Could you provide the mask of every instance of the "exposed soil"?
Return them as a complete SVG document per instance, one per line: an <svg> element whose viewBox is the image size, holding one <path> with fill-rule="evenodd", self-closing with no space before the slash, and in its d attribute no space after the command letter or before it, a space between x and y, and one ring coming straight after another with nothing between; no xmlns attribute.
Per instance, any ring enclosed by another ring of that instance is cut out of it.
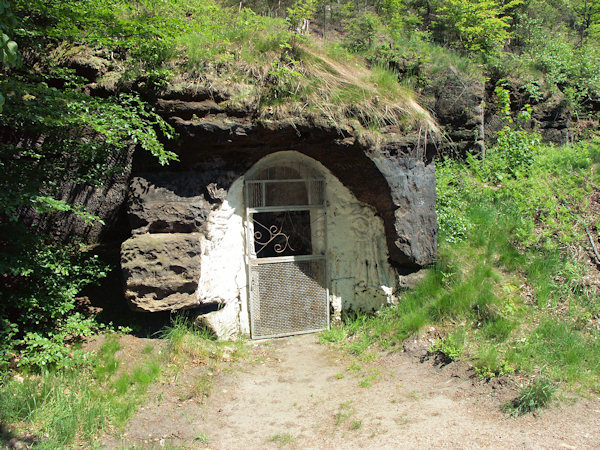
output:
<svg viewBox="0 0 600 450"><path fill-rule="evenodd" d="M213 390L211 396L193 395L193 389L200 372L198 367L183 368L176 377L156 386L147 403L133 418L122 436L106 436L99 445L109 448L135 447L252 448L470 448L600 448L600 398L565 400L539 414L512 418L500 410L501 405L515 396L518 386L508 382L485 383L478 379L466 363L453 363L442 367L431 361L421 362L422 348L417 345L411 350L380 355L370 363L342 355L338 350L319 344L316 334L254 343L250 357L245 362L228 364L226 369L214 375Z"/></svg>

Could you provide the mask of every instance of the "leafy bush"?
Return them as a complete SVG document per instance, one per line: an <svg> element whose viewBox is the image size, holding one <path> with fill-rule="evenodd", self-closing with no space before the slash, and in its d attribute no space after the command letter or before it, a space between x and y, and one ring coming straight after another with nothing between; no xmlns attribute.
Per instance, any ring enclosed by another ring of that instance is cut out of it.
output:
<svg viewBox="0 0 600 450"><path fill-rule="evenodd" d="M126 94L105 98L86 95L81 89L85 81L49 57L60 46L66 52L78 45L106 45L106 51L125 52L135 57L130 69L147 70L151 83L160 83L163 62L172 55L167 32L170 22L152 14L134 18L126 17L124 2L69 2L15 1L15 35L31 57L35 54L40 70L25 66L16 71L4 71L0 77L0 91L7 94L0 114L3 138L0 147L0 250L0 366L4 369L11 364L35 370L79 364L81 355L70 344L98 328L94 320L76 311L76 297L83 288L105 276L106 269L96 257L84 254L78 245L60 245L48 237L34 235L18 223L23 215L67 212L86 223L100 220L81 207L61 198L66 185L74 188L96 186L122 172L129 152L136 147L152 153L162 165L177 157L165 149L161 140L171 138L173 129L136 94ZM148 12L148 4L141 2L138 6ZM159 29L163 36L154 36Z"/></svg>
<svg viewBox="0 0 600 450"><path fill-rule="evenodd" d="M293 6L287 9L287 16L286 20L288 21L290 29L294 31L298 30L302 25L305 20L310 20L315 12L317 4L317 0L296 0Z"/></svg>
<svg viewBox="0 0 600 450"><path fill-rule="evenodd" d="M467 208L469 201L464 177L460 175L463 170L458 163L452 160L448 160L437 164L436 171L436 194L437 198L436 207L438 218L439 231L444 240L451 242L457 242L465 239L469 233L473 226L468 217L468 212Z"/></svg>
<svg viewBox="0 0 600 450"><path fill-rule="evenodd" d="M465 338L465 329L459 328L445 338L437 340L429 350L429 353L438 353L444 360L444 362L449 362L457 360L462 355Z"/></svg>
<svg viewBox="0 0 600 450"><path fill-rule="evenodd" d="M531 105L526 105L514 118L510 108L510 98L509 91L499 85L495 90L501 113L510 124L503 127L498 133L497 142L488 150L484 161L470 156L469 161L472 167L484 181L495 183L502 183L508 178L521 178L529 173L535 157L539 152L541 144L541 137L538 132L525 129L524 125L530 120L532 111Z"/></svg>
<svg viewBox="0 0 600 450"><path fill-rule="evenodd" d="M96 325L89 319L74 313L76 296L86 286L105 276L106 269L96 257L84 255L77 245L58 245L49 238L33 235L17 222L22 212L28 209L40 214L69 211L85 222L98 220L85 210L60 198L61 190L66 184L87 186L97 184L123 170L119 163L130 146L136 145L152 153L164 164L176 156L165 149L159 139L160 134L170 136L171 129L136 96L124 95L117 98L102 99L89 97L72 88L60 90L50 87L44 82L35 83L27 79L1 77L0 89L11 92L1 116L10 136L0 147L0 167L3 173L0 183L0 275L0 326L1 348L0 365L6 366L11 358L19 361L19 365L38 369L49 365L58 366L71 363L73 352L67 348L68 342L89 334Z"/></svg>
<svg viewBox="0 0 600 450"><path fill-rule="evenodd" d="M273 61L271 70L268 73L267 82L269 89L264 102L270 102L296 96L299 92L301 88L301 82L303 75L298 69L299 61L295 60L292 56L294 48L285 40L280 43L280 47L282 51L280 58Z"/></svg>
<svg viewBox="0 0 600 450"><path fill-rule="evenodd" d="M371 48L374 43L377 28L379 25L379 20L377 16L370 13L360 15L359 17L353 17L346 22L345 27L348 34L345 38L344 43L350 51L357 52L362 52Z"/></svg>
<svg viewBox="0 0 600 450"><path fill-rule="evenodd" d="M525 55L525 59L538 68L545 74L545 79L551 90L561 89L573 110L581 110L586 111L590 106L590 99L600 96L600 75L596 69L600 63L600 51L597 45L590 43L582 45L577 45L570 36L560 33L552 33L551 35L543 34L533 43L530 51Z"/></svg>
<svg viewBox="0 0 600 450"><path fill-rule="evenodd" d="M30 236L20 240L13 227L13 241L4 243L4 250L0 254L0 273L4 274L0 286L0 367L6 368L10 362L36 370L46 367L57 367L76 364L80 354L68 345L73 342L92 333L98 326L94 320L75 311L77 294L87 285L95 283L105 276L107 268L96 257L83 254L77 246L62 246L47 244L43 239ZM4 231L8 231L8 227L0 227ZM28 236L22 229L23 236Z"/></svg>
<svg viewBox="0 0 600 450"><path fill-rule="evenodd" d="M455 45L464 46L468 51L481 52L486 55L499 51L504 45L505 40L509 38L510 18L504 12L522 2L519 0L514 0L506 3L493 0L449 0L440 3L438 10L437 27L441 36L449 34L452 36L451 40Z"/></svg>

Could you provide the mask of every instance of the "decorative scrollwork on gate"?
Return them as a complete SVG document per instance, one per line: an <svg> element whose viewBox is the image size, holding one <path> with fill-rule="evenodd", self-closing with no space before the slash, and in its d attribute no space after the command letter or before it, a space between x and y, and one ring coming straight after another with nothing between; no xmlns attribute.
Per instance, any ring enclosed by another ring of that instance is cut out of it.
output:
<svg viewBox="0 0 600 450"><path fill-rule="evenodd" d="M263 237L263 233L255 228L254 235L254 240L256 248L256 255L258 255L276 239L280 239L281 242L278 242L273 245L273 249L276 253L281 254L288 250L295 251L293 247L290 245L289 236L283 233L283 224L278 227L277 225L266 226L254 219L253 222L255 226L257 225L266 231L268 234Z"/></svg>

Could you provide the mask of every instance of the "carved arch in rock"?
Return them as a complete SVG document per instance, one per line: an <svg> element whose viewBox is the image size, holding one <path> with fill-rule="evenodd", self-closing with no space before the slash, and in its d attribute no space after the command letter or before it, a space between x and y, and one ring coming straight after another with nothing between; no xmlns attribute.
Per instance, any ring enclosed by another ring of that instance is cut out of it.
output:
<svg viewBox="0 0 600 450"><path fill-rule="evenodd" d="M286 182L306 186L300 195L297 191L291 195L306 205L292 205L300 213L293 221L311 225L304 229L311 246L297 254L288 254L290 261L298 257L306 262L322 261L324 265L317 269L306 266L295 271L295 276L308 275L314 289L325 293L325 309L320 309L321 316L331 314L334 320L339 319L343 309L372 311L394 300L398 282L397 274L388 261L389 257L383 221L374 208L360 201L321 163L297 151L283 151L270 154L261 159L231 186L224 204L208 218L207 241L203 250L202 272L198 292L199 302L204 303L217 301L225 306L222 310L210 313L205 319L214 330L234 330L232 322L237 315L239 331L247 333L251 332L253 271L249 260L258 249L255 242L250 242L254 235L254 226L247 214L248 209L252 214L268 211L256 210L256 204L249 202L247 186L251 184L261 185L282 182L286 172L300 178L286 178ZM289 330L267 330L263 333L252 332L255 337L290 334ZM315 219L319 213L322 209L322 229L327 238L319 239ZM298 331L310 331L327 326L327 321L316 324ZM311 183L322 183L323 191L311 187ZM278 275L283 286L286 278L285 271ZM281 201L281 197L274 196L275 201ZM315 274L322 269L325 273ZM284 289L278 295L286 294Z"/></svg>

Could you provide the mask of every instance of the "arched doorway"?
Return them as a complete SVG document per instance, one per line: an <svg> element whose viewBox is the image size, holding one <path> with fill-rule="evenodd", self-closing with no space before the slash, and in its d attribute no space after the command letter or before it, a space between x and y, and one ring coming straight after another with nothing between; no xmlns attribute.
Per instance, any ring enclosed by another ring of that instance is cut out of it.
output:
<svg viewBox="0 0 600 450"><path fill-rule="evenodd" d="M251 337L255 339L291 335L318 331L329 327L329 311L326 248L326 224L325 177L317 170L297 160L283 158L270 161L268 165L256 168L246 176L244 189L246 210L246 253L249 284L249 312Z"/></svg>

